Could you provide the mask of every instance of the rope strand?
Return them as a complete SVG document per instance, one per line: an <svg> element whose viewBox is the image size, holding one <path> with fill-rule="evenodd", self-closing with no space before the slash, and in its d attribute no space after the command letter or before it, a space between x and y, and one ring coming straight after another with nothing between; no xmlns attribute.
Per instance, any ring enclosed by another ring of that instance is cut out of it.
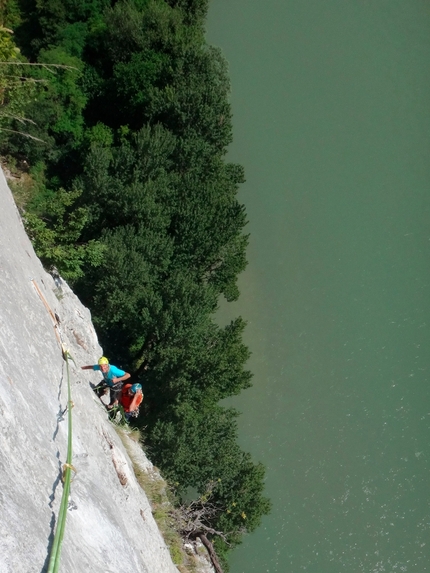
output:
<svg viewBox="0 0 430 573"><path fill-rule="evenodd" d="M71 399L71 391L69 367L69 358L71 358L69 352L63 350L63 355L66 361L67 373L68 401L68 440L67 457L66 462L63 466L63 477L64 487L58 516L57 527L52 548L47 573L57 573L59 568L62 545L64 534L71 480L71 471L77 472L72 464L72 415L73 403Z"/></svg>

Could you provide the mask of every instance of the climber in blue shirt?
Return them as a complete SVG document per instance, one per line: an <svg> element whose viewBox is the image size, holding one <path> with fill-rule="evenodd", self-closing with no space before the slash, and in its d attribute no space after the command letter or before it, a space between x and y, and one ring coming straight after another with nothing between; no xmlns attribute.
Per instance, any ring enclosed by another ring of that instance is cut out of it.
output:
<svg viewBox="0 0 430 573"><path fill-rule="evenodd" d="M101 371L106 384L110 389L110 404L107 406L109 410L116 405L117 405L123 384L131 375L113 365L110 365L108 359L103 356L98 360L98 364L94 365L89 365L80 367L84 370L91 369Z"/></svg>

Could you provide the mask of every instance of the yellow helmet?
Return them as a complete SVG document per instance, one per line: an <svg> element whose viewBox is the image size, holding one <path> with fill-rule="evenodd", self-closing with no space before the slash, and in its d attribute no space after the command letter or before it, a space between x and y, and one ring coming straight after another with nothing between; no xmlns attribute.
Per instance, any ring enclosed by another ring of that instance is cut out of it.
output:
<svg viewBox="0 0 430 573"><path fill-rule="evenodd" d="M109 362L107 358L103 356L98 360L98 365L104 365L109 364Z"/></svg>

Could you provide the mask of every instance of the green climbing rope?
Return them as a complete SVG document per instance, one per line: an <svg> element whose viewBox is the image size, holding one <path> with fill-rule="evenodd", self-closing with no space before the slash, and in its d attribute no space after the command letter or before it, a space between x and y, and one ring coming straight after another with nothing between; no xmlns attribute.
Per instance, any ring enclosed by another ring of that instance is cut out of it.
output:
<svg viewBox="0 0 430 573"><path fill-rule="evenodd" d="M63 467L63 480L64 484L62 497L57 522L57 527L51 551L47 573L57 573L59 568L62 543L64 535L70 489L71 477L71 473L74 469L72 465L72 413L73 403L71 399L71 391L69 367L69 358L72 358L67 350L62 352L66 362L67 376L68 400L67 404L68 408L68 438L67 457L66 462Z"/></svg>

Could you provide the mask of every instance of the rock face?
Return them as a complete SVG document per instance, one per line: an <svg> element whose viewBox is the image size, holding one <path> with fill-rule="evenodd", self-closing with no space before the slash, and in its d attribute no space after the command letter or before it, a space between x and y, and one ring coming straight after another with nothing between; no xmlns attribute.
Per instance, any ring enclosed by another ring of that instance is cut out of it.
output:
<svg viewBox="0 0 430 573"><path fill-rule="evenodd" d="M56 281L44 271L32 248L3 175L0 170L0 529L0 573L41 573L46 571L62 493L61 470L67 456L67 414L60 416L67 404L67 385L66 366L59 341L59 336L77 364L70 362L73 407L73 465L76 470L72 483L61 560L60 571L70 573L178 573L153 518L148 501L135 478L130 460L101 403L90 388L90 382L97 383L101 377L93 371L81 371L80 366L94 363L102 353L89 313L64 282ZM53 312L59 316L60 326L55 327Z"/></svg>

